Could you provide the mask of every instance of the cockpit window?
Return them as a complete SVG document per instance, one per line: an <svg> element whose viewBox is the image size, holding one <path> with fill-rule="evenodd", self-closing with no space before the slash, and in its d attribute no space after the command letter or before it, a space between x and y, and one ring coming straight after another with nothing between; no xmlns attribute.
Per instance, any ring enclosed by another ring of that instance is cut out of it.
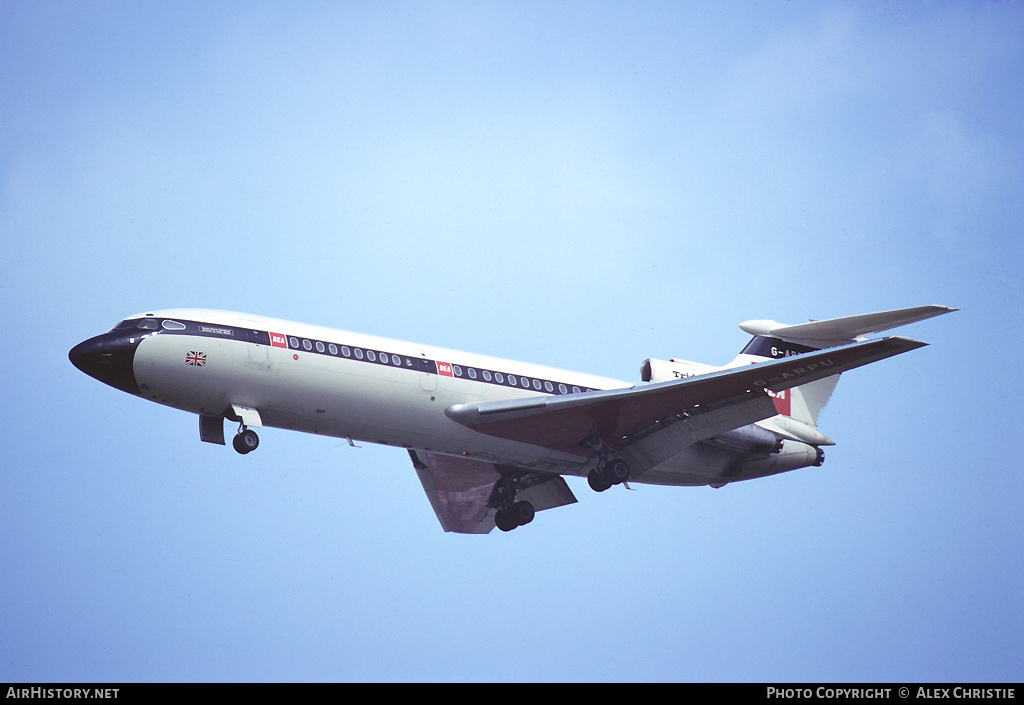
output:
<svg viewBox="0 0 1024 705"><path fill-rule="evenodd" d="M155 319L150 318L146 318L139 321L136 327L140 329L147 330L157 330L159 326L159 322Z"/></svg>
<svg viewBox="0 0 1024 705"><path fill-rule="evenodd" d="M164 329L169 330L183 330L187 327L185 324L172 320L166 319L161 324Z"/></svg>
<svg viewBox="0 0 1024 705"><path fill-rule="evenodd" d="M119 323L111 329L111 331L126 330L132 328L134 328L139 321L139 319L128 319Z"/></svg>

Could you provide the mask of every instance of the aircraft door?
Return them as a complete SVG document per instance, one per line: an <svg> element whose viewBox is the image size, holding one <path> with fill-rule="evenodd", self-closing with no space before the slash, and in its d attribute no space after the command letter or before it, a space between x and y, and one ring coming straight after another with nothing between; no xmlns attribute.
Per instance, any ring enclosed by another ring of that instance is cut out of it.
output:
<svg viewBox="0 0 1024 705"><path fill-rule="evenodd" d="M254 338L259 336L259 331L249 331L249 340L247 344L249 361L256 363L265 363L267 360L267 344L260 344L260 341Z"/></svg>
<svg viewBox="0 0 1024 705"><path fill-rule="evenodd" d="M428 363L425 352L417 350L418 358L422 365L419 373L419 383L421 388L425 391L432 392L436 390L437 386L437 376L432 368L433 366Z"/></svg>

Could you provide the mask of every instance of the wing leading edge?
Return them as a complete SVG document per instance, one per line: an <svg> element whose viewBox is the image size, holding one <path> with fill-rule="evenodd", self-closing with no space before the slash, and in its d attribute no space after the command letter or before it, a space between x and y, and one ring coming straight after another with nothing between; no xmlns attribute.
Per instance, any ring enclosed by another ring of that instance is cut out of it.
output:
<svg viewBox="0 0 1024 705"><path fill-rule="evenodd" d="M595 452L582 441L595 436L614 446L663 419L686 411L750 403L751 399L766 396L766 390L778 392L834 375L928 345L923 342L904 337L895 336L861 342L737 368L671 381L620 389L452 406L445 412L450 418L479 432L588 457ZM756 418L746 415L737 427L771 415Z"/></svg>

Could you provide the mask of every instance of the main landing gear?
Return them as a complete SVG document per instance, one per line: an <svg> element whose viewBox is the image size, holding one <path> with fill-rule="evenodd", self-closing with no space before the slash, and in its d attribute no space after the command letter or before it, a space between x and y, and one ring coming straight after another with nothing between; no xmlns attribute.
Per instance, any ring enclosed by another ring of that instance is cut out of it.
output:
<svg viewBox="0 0 1024 705"><path fill-rule="evenodd" d="M255 431L242 426L240 430L233 438L232 445L237 452L244 455L256 449L259 444L259 438Z"/></svg>
<svg viewBox="0 0 1024 705"><path fill-rule="evenodd" d="M516 494L521 487L522 473L509 473L503 475L495 484L488 505L497 508L495 516L495 524L500 530L507 532L531 522L535 515L535 508L529 501L515 501Z"/></svg>
<svg viewBox="0 0 1024 705"><path fill-rule="evenodd" d="M597 451L598 460L595 467L587 475L589 485L595 491L602 492L615 485L625 483L630 477L630 468L625 461L614 455L615 449L600 436L593 434L579 444Z"/></svg>
<svg viewBox="0 0 1024 705"><path fill-rule="evenodd" d="M599 461L597 467L590 471L587 476L590 487L597 492L602 492L614 485L621 484L629 479L629 468L626 462L618 458L610 458L602 457Z"/></svg>

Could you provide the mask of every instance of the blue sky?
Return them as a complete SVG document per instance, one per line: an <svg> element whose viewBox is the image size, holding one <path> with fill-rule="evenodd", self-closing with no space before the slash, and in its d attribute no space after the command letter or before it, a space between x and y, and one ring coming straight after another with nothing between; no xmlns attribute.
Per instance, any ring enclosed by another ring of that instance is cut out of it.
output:
<svg viewBox="0 0 1024 705"><path fill-rule="evenodd" d="M1024 673L1024 490L1019 455L1022 386L1014 363L1023 338L1024 10L1018 2L447 3L7 2L0 5L0 315L9 344L0 435L0 681L367 680L1020 681ZM579 501L512 533L480 537L443 534L403 451L266 429L255 455L199 443L196 418L122 394L81 374L67 362L67 349L139 310L191 306L240 310L631 379L647 356L727 363L748 340L735 324L760 317L792 322L932 303L963 310L904 330L932 346L845 375L820 423L835 441L824 466L724 488L619 488L599 495L573 481Z"/></svg>

